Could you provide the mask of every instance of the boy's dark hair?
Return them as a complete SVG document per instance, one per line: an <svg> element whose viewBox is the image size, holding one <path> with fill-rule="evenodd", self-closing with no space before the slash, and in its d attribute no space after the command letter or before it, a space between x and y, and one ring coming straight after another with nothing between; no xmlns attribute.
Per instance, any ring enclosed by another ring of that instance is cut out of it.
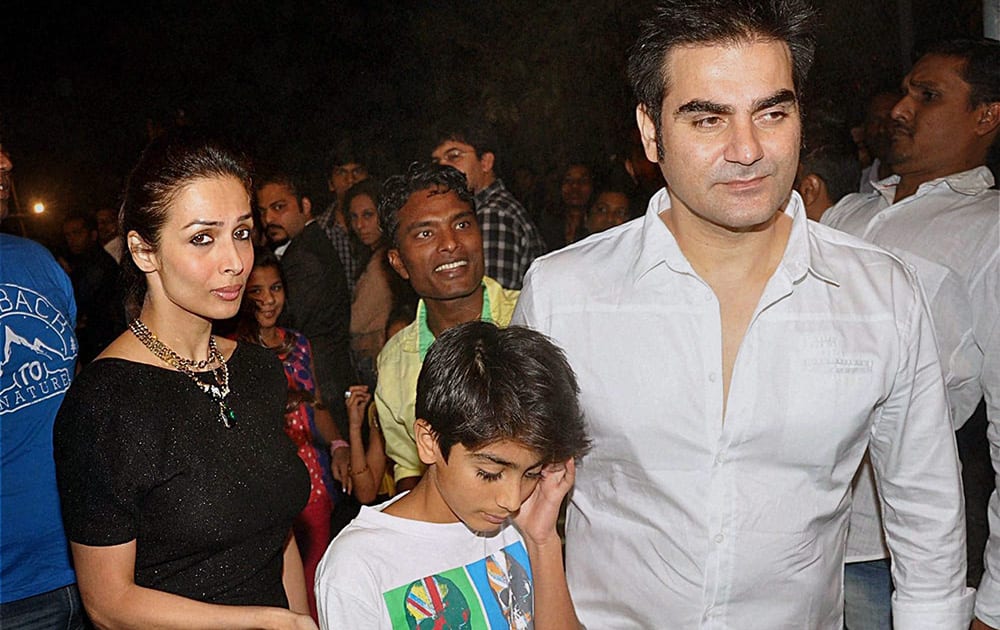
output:
<svg viewBox="0 0 1000 630"><path fill-rule="evenodd" d="M670 52L676 47L751 42L757 40L785 42L790 49L793 66L793 83L797 96L801 99L803 86L814 57L817 15L814 9L803 0L659 0L652 16L641 23L639 36L629 53L627 73L636 97L654 123L659 146L662 102L672 80L666 73L666 61Z"/></svg>
<svg viewBox="0 0 1000 630"><path fill-rule="evenodd" d="M456 326L444 332L431 347L424 361L417 385L416 416L426 421L434 433L443 456L447 458L454 443L474 450L501 440L513 440L538 453L544 463L555 463L585 454L590 445L579 404L576 378L562 351L541 333L517 325L502 330L489 322L473 321Z"/></svg>
<svg viewBox="0 0 1000 630"><path fill-rule="evenodd" d="M399 225L398 213L413 193L426 190L432 190L434 194L442 194L452 191L464 202L474 209L475 205L473 194L468 187L466 176L455 168L431 163L412 162L405 174L389 177L383 184L381 198L378 203L379 224L385 238L394 245L398 245L397 232Z"/></svg>
<svg viewBox="0 0 1000 630"><path fill-rule="evenodd" d="M964 81L971 86L969 108L973 109L985 103L1000 102L1000 41L984 37L977 39L953 39L937 42L927 47L921 56L934 55L959 58L965 61L961 74Z"/></svg>
<svg viewBox="0 0 1000 630"><path fill-rule="evenodd" d="M438 120L427 135L427 149L425 153L429 154L444 142L451 140L461 142L472 146L478 159L485 153L497 153L498 138L492 126L479 117L471 116L458 117L454 116Z"/></svg>

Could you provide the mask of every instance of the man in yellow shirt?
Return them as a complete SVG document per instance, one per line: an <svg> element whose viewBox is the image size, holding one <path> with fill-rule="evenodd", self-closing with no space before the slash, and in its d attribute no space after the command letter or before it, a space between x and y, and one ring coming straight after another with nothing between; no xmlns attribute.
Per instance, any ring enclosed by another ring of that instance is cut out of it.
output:
<svg viewBox="0 0 1000 630"><path fill-rule="evenodd" d="M413 164L405 175L398 175L387 179L379 206L380 227L393 243L388 252L390 264L413 288L420 297L415 320L388 341L378 356L378 382L375 399L385 439L387 455L394 461L397 490L409 490L419 480L424 468L418 456L414 437L416 382L427 350L441 332L462 323L479 319L507 327L520 292L505 289L484 274L482 235L476 217L473 197L461 172L451 167L431 164Z"/></svg>

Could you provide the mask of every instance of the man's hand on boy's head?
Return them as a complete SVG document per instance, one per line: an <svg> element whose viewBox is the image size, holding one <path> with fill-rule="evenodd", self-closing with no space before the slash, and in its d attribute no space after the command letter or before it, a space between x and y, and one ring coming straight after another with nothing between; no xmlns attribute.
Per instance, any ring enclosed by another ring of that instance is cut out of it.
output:
<svg viewBox="0 0 1000 630"><path fill-rule="evenodd" d="M556 524L563 499L572 487L575 480L575 460L571 458L565 462L556 463L545 466L541 472L541 478L531 495L522 504L518 514L514 517L514 521L526 541L539 545L554 543L561 544L556 528Z"/></svg>

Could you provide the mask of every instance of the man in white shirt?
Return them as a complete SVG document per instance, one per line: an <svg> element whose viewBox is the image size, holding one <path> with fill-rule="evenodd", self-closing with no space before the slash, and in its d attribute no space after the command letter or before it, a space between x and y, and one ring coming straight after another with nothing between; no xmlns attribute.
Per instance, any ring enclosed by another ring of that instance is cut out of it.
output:
<svg viewBox="0 0 1000 630"><path fill-rule="evenodd" d="M799 92L813 54L814 11L799 0L663 0L643 27L629 60L629 75L638 98L637 118L647 156L657 160L670 187L653 197L645 216L537 260L529 271L514 320L541 330L564 348L579 377L581 397L594 444L591 458L581 466L567 518L567 578L581 621L591 628L800 628L840 630L843 623L842 566L852 479L868 446L888 505L886 524L898 581L893 603L897 628L967 629L975 593L966 587L960 472L933 334L916 276L896 258L869 244L806 220L800 197L792 191L800 143Z"/></svg>
<svg viewBox="0 0 1000 630"><path fill-rule="evenodd" d="M1000 423L1000 374L996 365L1000 358L1000 192L991 188L995 177L983 164L1000 130L1000 42L982 39L939 42L920 58L904 81L904 95L891 111L895 129L888 158L897 175L876 183L874 193L850 195L823 215L823 222L891 250L917 269L929 300L956 429L966 423L985 393L989 420ZM881 542L879 512L872 486L862 474L855 495L848 546L847 577L849 585L855 572L868 571L887 555ZM990 509L994 532L987 558L988 569L978 598L977 615L992 626L1000 626L1000 536L996 522L1000 509L994 496ZM858 627L888 627L886 588L878 598L875 580L857 591L861 602L881 603L881 623L876 625L870 616L859 619ZM848 611L854 608L853 589L848 588ZM881 583L887 586L888 574L883 562Z"/></svg>

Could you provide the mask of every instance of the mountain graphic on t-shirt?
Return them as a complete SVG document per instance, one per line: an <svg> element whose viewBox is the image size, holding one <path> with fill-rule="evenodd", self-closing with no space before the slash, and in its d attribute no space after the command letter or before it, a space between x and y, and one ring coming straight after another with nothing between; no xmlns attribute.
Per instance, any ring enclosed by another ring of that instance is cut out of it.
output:
<svg viewBox="0 0 1000 630"><path fill-rule="evenodd" d="M36 337L34 341L30 342L25 338L14 332L9 326L4 326L4 356L0 366L5 366L11 359L12 353L16 350L12 346L21 346L25 348L30 352L34 354L41 355L49 360L60 360L64 361L68 358L57 350L52 348Z"/></svg>
<svg viewBox="0 0 1000 630"><path fill-rule="evenodd" d="M21 368L30 364L37 363L44 367L44 374L39 375L43 378L68 371L65 364L69 359L61 352L53 348L36 337L32 342L13 331L10 326L4 326L4 339L3 356L0 362L0 397L11 389L19 386L14 377L14 373Z"/></svg>

